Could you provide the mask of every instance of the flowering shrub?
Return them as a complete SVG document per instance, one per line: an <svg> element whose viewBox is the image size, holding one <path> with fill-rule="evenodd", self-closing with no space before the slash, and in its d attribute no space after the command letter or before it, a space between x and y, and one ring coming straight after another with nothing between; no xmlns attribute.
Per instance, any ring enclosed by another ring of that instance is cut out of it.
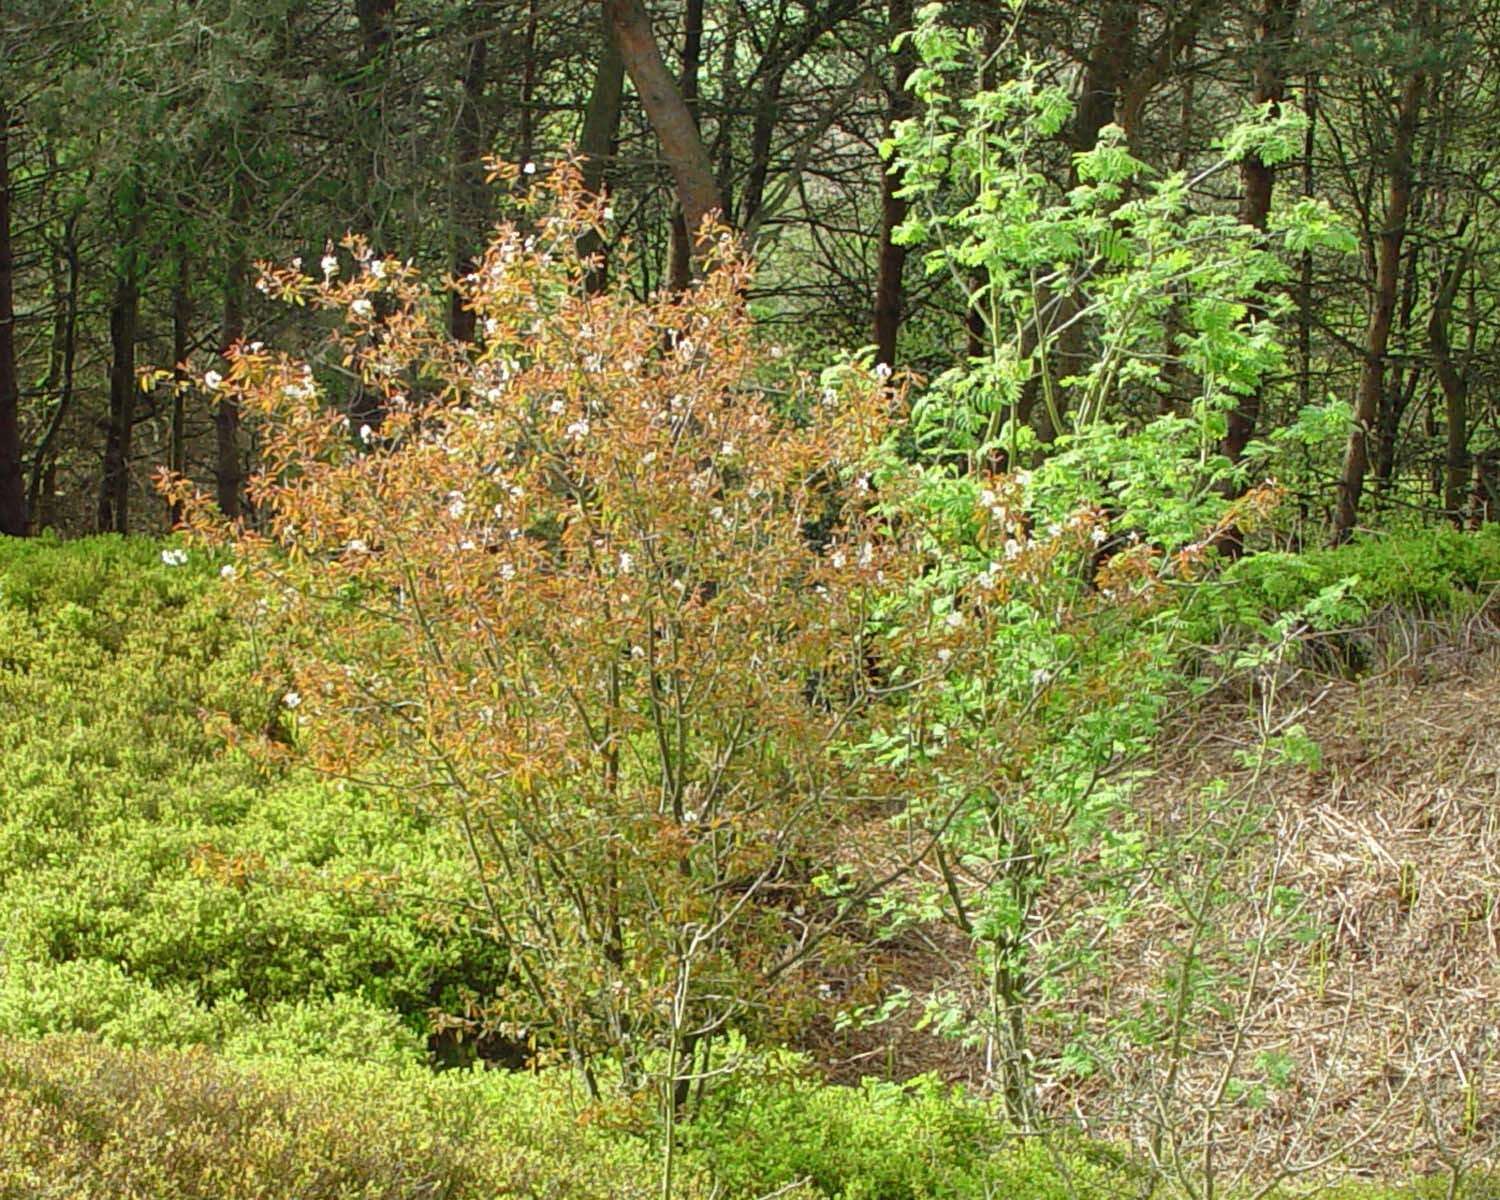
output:
<svg viewBox="0 0 1500 1200"><path fill-rule="evenodd" d="M259 346L240 346L220 383L261 428L263 467L248 489L260 527L225 527L183 481L168 481L198 536L234 551L224 582L268 648L263 674L281 694L283 734L328 773L389 785L458 822L484 889L488 929L509 948L510 972L475 1017L586 1067L608 1051L631 1085L651 1070L681 1092L714 1033L784 1016L799 965L827 939L853 900L901 869L896 861L864 874L834 863L851 827L886 816L942 755L883 762L845 753L862 729L903 729L943 670L889 672L896 661L931 663L958 638L940 619L903 627L899 646L871 625L879 596L917 581L925 566L921 531L883 527L861 466L887 434L888 391L866 373L849 371L834 388L799 380L792 395L758 388L744 295L747 267L727 235L701 288L646 303L588 292L576 245L602 211L563 169L530 232L504 227L473 274L457 283L484 336L480 347L454 342L442 330L439 305L412 270L352 242L354 277L269 270L262 290L339 316L341 362L382 405L357 427L327 404L317 371Z"/></svg>

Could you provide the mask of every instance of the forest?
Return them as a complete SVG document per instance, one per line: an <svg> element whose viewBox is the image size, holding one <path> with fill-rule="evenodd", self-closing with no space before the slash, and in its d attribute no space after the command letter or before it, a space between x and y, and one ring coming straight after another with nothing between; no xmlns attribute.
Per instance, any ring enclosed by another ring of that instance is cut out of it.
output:
<svg viewBox="0 0 1500 1200"><path fill-rule="evenodd" d="M0 1198L680 1197L701 1200L1472 1198L1500 1197L1500 301L1485 247L1500 234L1500 11L1479 0L9 0L0 9Z"/></svg>

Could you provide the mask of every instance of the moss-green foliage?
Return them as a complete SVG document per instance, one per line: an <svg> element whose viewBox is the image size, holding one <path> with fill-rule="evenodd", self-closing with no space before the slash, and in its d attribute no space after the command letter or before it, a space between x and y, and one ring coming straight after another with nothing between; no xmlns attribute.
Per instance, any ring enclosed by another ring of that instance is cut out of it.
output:
<svg viewBox="0 0 1500 1200"><path fill-rule="evenodd" d="M1331 602L1319 621L1326 627L1357 624L1365 614L1391 607L1434 614L1464 614L1490 602L1500 584L1500 526L1491 525L1475 532L1462 532L1446 527L1398 537L1361 540L1333 549L1291 553L1265 553L1244 558L1225 571L1222 584L1212 589L1209 621L1221 628L1250 630L1309 604L1345 580L1353 581L1345 592Z"/></svg>
<svg viewBox="0 0 1500 1200"><path fill-rule="evenodd" d="M0 1196L67 1196L75 1200L281 1200L489 1200L499 1196L610 1198L652 1195L652 1150L643 1142L591 1130L578 1122L561 1081L499 1074L432 1076L421 1071L321 1063L268 1065L257 1071L233 1066L207 1053L118 1052L78 1038L41 1043L0 1042ZM708 1194L686 1171L682 1197Z"/></svg>
<svg viewBox="0 0 1500 1200"><path fill-rule="evenodd" d="M464 922L472 904L460 855L442 830L377 796L291 772L272 772L227 748L212 714L262 728L276 701L246 685L253 649L216 605L214 564L165 565L160 543L104 538L66 544L0 540L0 853L0 1034L95 1029L118 1043L137 1045L205 1044L254 1050L311 1048L365 1058L418 1055L428 1006L454 1000L458 985L493 988L505 965L499 951Z"/></svg>
<svg viewBox="0 0 1500 1200"><path fill-rule="evenodd" d="M927 1076L901 1085L868 1079L858 1090L787 1079L720 1090L684 1136L730 1194L751 1196L804 1179L820 1194L845 1200L914 1200L951 1196L1060 1197L1114 1196L1130 1189L1128 1177L1096 1154L1069 1154L1008 1134L993 1107Z"/></svg>

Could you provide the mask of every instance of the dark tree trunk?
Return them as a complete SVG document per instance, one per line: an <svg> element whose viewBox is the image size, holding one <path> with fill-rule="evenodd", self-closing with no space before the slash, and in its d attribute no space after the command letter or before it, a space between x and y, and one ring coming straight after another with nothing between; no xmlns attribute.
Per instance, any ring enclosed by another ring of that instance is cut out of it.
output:
<svg viewBox="0 0 1500 1200"><path fill-rule="evenodd" d="M723 115L718 122L711 154L724 208L726 222L737 228L744 226L737 213L737 203L734 193L734 139L735 123L728 115L743 106L745 87L738 73L742 12L732 9L725 16L721 32L721 53L718 73L719 94Z"/></svg>
<svg viewBox="0 0 1500 1200"><path fill-rule="evenodd" d="M179 250L177 277L174 284L172 313L173 327L173 382L169 444L168 468L175 477L186 473L185 432L185 393L188 386L187 360L191 351L192 300L191 295L191 262L187 247ZM176 526L182 519L182 505L174 501L168 508L169 525Z"/></svg>
<svg viewBox="0 0 1500 1200"><path fill-rule="evenodd" d="M245 336L245 307L249 269L248 254L240 231L249 216L249 198L241 179L235 179L231 206L232 242L224 276L223 319L220 335L220 353L225 354ZM239 453L240 410L236 401L226 394L219 397L215 413L216 453L215 463L216 501L224 517L234 521L241 515L242 474Z"/></svg>
<svg viewBox="0 0 1500 1200"><path fill-rule="evenodd" d="M908 248L894 242L894 232L906 218L909 204L897 194L902 182L891 170L883 170L881 181L881 226L877 277L874 304L874 338L877 362L891 368L896 365L896 346L904 308L904 274ZM909 38L892 58L893 77L889 82L886 121L887 137L897 122L907 119L912 113L912 99L904 84L915 65ZM890 0L888 12L888 42L901 32L911 28L913 19L912 0Z"/></svg>
<svg viewBox="0 0 1500 1200"><path fill-rule="evenodd" d="M528 0L522 40L522 62L520 104L519 147L523 163L531 161L535 154L535 131L537 62L538 0Z"/></svg>
<svg viewBox="0 0 1500 1200"><path fill-rule="evenodd" d="M54 267L54 325L50 390L57 392L54 408L34 453L26 507L34 527L44 527L52 490L50 482L55 468L54 447L64 420L72 405L77 351L78 299L80 263L77 233L78 216L76 212L65 219L59 263Z"/></svg>
<svg viewBox="0 0 1500 1200"><path fill-rule="evenodd" d="M1309 249L1301 255L1297 293L1298 396L1299 410L1310 406L1312 393L1313 256ZM1317 75L1309 75L1304 90L1304 109L1307 120L1302 159L1302 197L1311 198L1315 195L1314 161L1315 133L1317 118L1318 93Z"/></svg>
<svg viewBox="0 0 1500 1200"><path fill-rule="evenodd" d="M770 169L773 137L781 107L784 73L778 69L771 76L755 98L755 112L750 141L750 165L741 202L741 227L749 227L757 224L765 201L765 195Z"/></svg>
<svg viewBox="0 0 1500 1200"><path fill-rule="evenodd" d="M1069 144L1075 153L1086 153L1096 148L1102 130L1114 121L1122 87L1131 74L1140 15L1140 0L1109 0L1103 6L1085 70L1080 95L1068 133ZM1082 308L1083 297L1072 289L1060 299L1056 321L1064 329L1055 342L1056 366L1054 377L1058 379L1086 374L1088 363L1086 323L1076 319ZM1062 396L1054 391L1055 404L1045 405L1038 419L1041 442L1051 444L1062 430L1056 427L1063 411ZM1070 187L1079 183L1075 167L1070 167Z"/></svg>
<svg viewBox="0 0 1500 1200"><path fill-rule="evenodd" d="M1291 41L1298 0L1261 0L1252 52L1253 103L1258 106L1269 105L1277 112L1285 98L1284 58ZM1240 222L1264 233L1267 227L1275 180L1275 168L1253 152L1240 162L1240 197L1238 215ZM1231 462L1239 462L1255 430L1264 401L1263 384L1242 397L1229 415L1221 450ZM1264 320L1267 311L1264 293L1249 297L1250 318L1254 321Z"/></svg>
<svg viewBox="0 0 1500 1200"><path fill-rule="evenodd" d="M1415 394L1420 375L1416 367L1397 362L1389 375L1382 393L1374 467L1377 494L1383 497L1388 490L1395 473L1396 453L1401 424ZM1418 291L1419 257L1414 247L1407 250L1397 317L1393 325L1393 332L1399 332L1398 344L1405 344L1409 339ZM1411 220L1420 220L1420 196L1415 188Z"/></svg>
<svg viewBox="0 0 1500 1200"><path fill-rule="evenodd" d="M662 152L673 174L678 198L689 230L696 236L706 218L723 210L711 164L693 116L666 67L642 0L604 0L604 11L609 20L626 69L660 143Z"/></svg>
<svg viewBox="0 0 1500 1200"><path fill-rule="evenodd" d="M111 360L109 375L109 412L98 518L98 531L125 534L129 531L130 462L137 386L134 357L139 318L139 284L135 254L130 250L117 278L109 313ZM138 229L128 235L132 242L138 235Z"/></svg>
<svg viewBox="0 0 1500 1200"><path fill-rule="evenodd" d="M1461 528L1463 521L1464 486L1468 473L1468 378L1455 364L1448 329L1458 288L1470 265L1473 248L1471 244L1461 252L1442 277L1429 319L1427 333L1435 370L1444 398L1446 433L1443 479L1443 506L1452 522ZM1461 239L1467 225L1467 217L1458 230Z"/></svg>
<svg viewBox="0 0 1500 1200"><path fill-rule="evenodd" d="M1385 221L1377 246L1374 298L1366 331L1365 357L1359 380L1353 422L1346 446L1339 484L1333 535L1334 543L1346 542L1356 525L1369 459L1369 437L1376 427L1384 382L1387 352L1396 309L1401 261L1413 191L1413 150L1419 116L1427 88L1427 73L1419 67L1409 76L1400 101L1396 131L1389 161Z"/></svg>
<svg viewBox="0 0 1500 1200"><path fill-rule="evenodd" d="M579 142L579 152L583 159L582 182L586 191L594 195L603 195L607 188L607 171L615 153L622 108L624 65L609 22L604 21L600 30L600 50L593 84L584 116ZM580 253L596 262L586 276L585 286L590 293L602 291L609 277L605 243L598 233L591 231L580 240Z"/></svg>
<svg viewBox="0 0 1500 1200"><path fill-rule="evenodd" d="M1090 51L1080 94L1069 132L1069 140L1073 150L1080 153L1090 151L1097 145L1100 132L1114 120L1122 86L1131 72L1140 13L1140 0L1106 0L1099 17L1099 25Z"/></svg>
<svg viewBox="0 0 1500 1200"><path fill-rule="evenodd" d="M704 11L703 0L687 0L680 86L683 103L701 139L701 128L698 122L699 78L701 62ZM679 203L673 210L670 246L669 285L674 292L685 292L691 281L692 257L691 233L697 233L696 227L690 231L683 208Z"/></svg>
<svg viewBox="0 0 1500 1200"><path fill-rule="evenodd" d="M453 222L455 242L454 269L456 278L461 280L473 272L487 222L488 210L484 163L485 143L484 100L488 79L489 42L484 22L488 14L488 5L479 5L469 16L481 26L467 43L462 79L462 93L455 131ZM456 341L474 342L476 333L476 316L466 305L457 289L450 297L449 330Z"/></svg>
<svg viewBox="0 0 1500 1200"><path fill-rule="evenodd" d="M28 531L28 515L22 474L19 418L20 390L15 348L14 269L11 222L11 185L9 167L10 113L0 96L0 535L25 536Z"/></svg>
<svg viewBox="0 0 1500 1200"><path fill-rule="evenodd" d="M355 131L348 144L350 176L347 182L354 226L380 248L386 238L382 227L388 213L389 196L388 173L382 158L389 62L394 49L396 0L355 0L354 7L360 34L360 46L356 66L348 91L354 111Z"/></svg>

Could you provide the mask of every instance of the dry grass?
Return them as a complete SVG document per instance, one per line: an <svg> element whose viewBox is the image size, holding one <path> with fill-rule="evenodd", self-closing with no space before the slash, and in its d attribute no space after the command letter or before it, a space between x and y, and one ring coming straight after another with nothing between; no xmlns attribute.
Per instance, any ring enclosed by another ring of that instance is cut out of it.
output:
<svg viewBox="0 0 1500 1200"><path fill-rule="evenodd" d="M1137 793L1138 814L1160 840L1202 821L1218 821L1220 854L1167 862L1126 926L1109 935L1101 968L1062 1004L1067 1020L1039 1033L1040 1059L1057 1048L1058 1028L1085 1029L1108 1049L1092 1077L1042 1079L1044 1097L1053 1114L1200 1168L1208 1150L1218 1170L1263 1180L1281 1171L1407 1176L1495 1165L1500 1144L1500 638L1485 621L1440 624L1388 616L1358 636L1370 669L1354 680L1306 669L1284 670L1269 688L1244 681L1197 707L1160 742L1154 775ZM909 1018L865 1033L817 1038L822 1057L843 1074L936 1070L952 1078L977 1078L978 1053L914 1028ZM923 994L964 987L964 946L950 934L929 929L908 933L878 963L881 980ZM1216 880L1212 926L1194 945L1205 983L1176 1057L1162 1002L1193 938L1185 910L1202 899L1209 878ZM1321 765L1252 769L1241 761L1258 744L1256 712L1280 730L1298 722L1322 749ZM1156 1038L1139 1045L1109 1033L1129 1020L1155 1022ZM1228 782L1227 798L1213 818L1202 797L1211 780ZM1268 1078L1268 1063L1291 1069L1281 1082ZM1249 827L1233 827L1236 812L1256 814Z"/></svg>

